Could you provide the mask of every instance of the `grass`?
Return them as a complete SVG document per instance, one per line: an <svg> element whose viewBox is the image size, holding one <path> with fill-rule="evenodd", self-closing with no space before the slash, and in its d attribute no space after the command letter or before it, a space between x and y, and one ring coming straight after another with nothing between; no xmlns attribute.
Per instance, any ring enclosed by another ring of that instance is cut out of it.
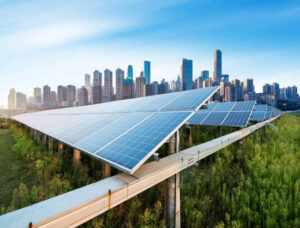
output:
<svg viewBox="0 0 300 228"><path fill-rule="evenodd" d="M32 181L31 174L24 164L13 151L12 148L14 144L14 140L11 129L0 129L0 188L0 208L8 206L12 198L12 193L15 188L19 187L20 183L25 183L31 185Z"/></svg>

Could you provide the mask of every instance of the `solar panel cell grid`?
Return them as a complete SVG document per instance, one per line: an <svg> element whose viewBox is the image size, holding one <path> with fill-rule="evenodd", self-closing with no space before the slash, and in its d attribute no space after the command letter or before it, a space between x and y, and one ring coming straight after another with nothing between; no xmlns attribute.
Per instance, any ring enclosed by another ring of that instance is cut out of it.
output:
<svg viewBox="0 0 300 228"><path fill-rule="evenodd" d="M224 118L228 115L228 112L211 112L201 124L204 125L219 125L223 122Z"/></svg>
<svg viewBox="0 0 300 228"><path fill-rule="evenodd" d="M222 124L224 126L242 126L240 127L247 125L248 119L249 121L250 112L230 112L228 116L226 118Z"/></svg>
<svg viewBox="0 0 300 228"><path fill-rule="evenodd" d="M246 102L237 102L235 106L233 107L232 111L247 111L251 112L255 104L255 101L248 101Z"/></svg>
<svg viewBox="0 0 300 228"><path fill-rule="evenodd" d="M236 104L235 102L230 102L228 103L219 103L213 111L231 111L232 109Z"/></svg>
<svg viewBox="0 0 300 228"><path fill-rule="evenodd" d="M161 113L156 113L149 118L144 121L139 125L131 130L125 135L121 137L114 142L109 145L96 153L96 155L108 160L114 162L130 169L134 168L142 159L146 158L150 151L154 150L161 141L162 139L167 137L174 129L179 124L191 114L191 112L163 112Z"/></svg>
<svg viewBox="0 0 300 228"><path fill-rule="evenodd" d="M198 124L202 122L206 117L209 113L210 112L198 112L196 113L187 121L191 124Z"/></svg>

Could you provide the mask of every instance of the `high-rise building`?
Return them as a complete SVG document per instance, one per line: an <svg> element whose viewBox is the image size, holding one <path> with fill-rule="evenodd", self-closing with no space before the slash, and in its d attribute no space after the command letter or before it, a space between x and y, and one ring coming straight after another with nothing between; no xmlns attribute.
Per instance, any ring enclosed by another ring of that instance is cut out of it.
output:
<svg viewBox="0 0 300 228"><path fill-rule="evenodd" d="M233 86L233 92L232 97L233 97L232 101L243 101L244 97L243 88L242 82L241 84L240 80L236 79L234 80L232 80L231 83Z"/></svg>
<svg viewBox="0 0 300 228"><path fill-rule="evenodd" d="M34 89L34 103L37 104L41 104L42 102L42 95L41 88L37 87L35 88Z"/></svg>
<svg viewBox="0 0 300 228"><path fill-rule="evenodd" d="M151 95L157 95L158 93L158 86L159 86L158 82L155 81L151 83Z"/></svg>
<svg viewBox="0 0 300 228"><path fill-rule="evenodd" d="M298 97L298 93L297 88L295 85L291 87L291 100L296 101Z"/></svg>
<svg viewBox="0 0 300 228"><path fill-rule="evenodd" d="M136 78L136 97L144 97L146 95L146 91L145 86L146 81L145 77L141 76L140 76Z"/></svg>
<svg viewBox="0 0 300 228"><path fill-rule="evenodd" d="M180 76L178 75L176 82L176 91L181 91L182 88Z"/></svg>
<svg viewBox="0 0 300 228"><path fill-rule="evenodd" d="M192 60L184 59L183 58L181 67L182 83L182 90L189 90L193 89L193 64Z"/></svg>
<svg viewBox="0 0 300 228"><path fill-rule="evenodd" d="M227 84L229 81L229 75L227 74L223 74L222 77L222 81L226 82Z"/></svg>
<svg viewBox="0 0 300 228"><path fill-rule="evenodd" d="M21 109L25 110L26 106L26 102L27 98L26 100L26 95L20 92L17 92L16 95L16 107L17 109Z"/></svg>
<svg viewBox="0 0 300 228"><path fill-rule="evenodd" d="M67 88L67 97L66 106L71 107L72 105L73 107L76 100L76 87L73 85L68 85Z"/></svg>
<svg viewBox="0 0 300 228"><path fill-rule="evenodd" d="M144 61L144 76L146 81L146 85L150 84L151 82L151 62L149 61Z"/></svg>
<svg viewBox="0 0 300 228"><path fill-rule="evenodd" d="M196 89L202 88L203 86L203 81L205 80L203 76L198 77L195 81L194 86L195 90Z"/></svg>
<svg viewBox="0 0 300 228"><path fill-rule="evenodd" d="M43 88L43 106L45 107L49 107L50 98L51 88L47 85L46 84Z"/></svg>
<svg viewBox="0 0 300 228"><path fill-rule="evenodd" d="M123 91L122 87L124 78L124 71L121 69L119 67L116 71L116 100L118 100L122 99L122 95Z"/></svg>
<svg viewBox="0 0 300 228"><path fill-rule="evenodd" d="M57 88L57 101L59 106L64 106L67 99L67 88L65 86L59 85Z"/></svg>
<svg viewBox="0 0 300 228"><path fill-rule="evenodd" d="M166 79L162 79L160 84L158 86L158 94L164 94L169 92L169 83L164 80Z"/></svg>
<svg viewBox="0 0 300 228"><path fill-rule="evenodd" d="M245 80L244 81L244 93L249 93L247 94L251 93L254 93L255 91L253 81L253 79L249 79L249 78Z"/></svg>
<svg viewBox="0 0 300 228"><path fill-rule="evenodd" d="M81 87L78 91L78 106L88 105L88 92L87 88L83 86L84 87Z"/></svg>
<svg viewBox="0 0 300 228"><path fill-rule="evenodd" d="M57 103L57 95L55 91L51 91L50 93L50 97L49 106L52 107L56 107Z"/></svg>
<svg viewBox="0 0 300 228"><path fill-rule="evenodd" d="M97 104L102 102L102 73L101 73L97 70L95 70L93 74L93 95L92 100L93 98L93 104Z"/></svg>
<svg viewBox="0 0 300 228"><path fill-rule="evenodd" d="M271 94L275 96L276 99L279 99L280 97L280 88L278 83L273 83L271 89Z"/></svg>
<svg viewBox="0 0 300 228"><path fill-rule="evenodd" d="M122 95L123 99L127 99L135 97L134 96L133 91L134 89L133 80L132 80L128 78L123 80L122 91Z"/></svg>
<svg viewBox="0 0 300 228"><path fill-rule="evenodd" d="M284 96L285 100L291 100L292 98L292 91L290 86L289 86L285 88L284 92Z"/></svg>
<svg viewBox="0 0 300 228"><path fill-rule="evenodd" d="M217 81L221 81L222 75L222 52L220 50L216 50L214 56L214 80Z"/></svg>
<svg viewBox="0 0 300 228"><path fill-rule="evenodd" d="M271 90L272 86L269 84L264 84L263 87L263 94L268 95L266 94L271 94Z"/></svg>
<svg viewBox="0 0 300 228"><path fill-rule="evenodd" d="M108 102L112 100L113 96L112 78L113 77L112 75L112 71L111 71L108 69L107 68L104 72L104 91L103 102Z"/></svg>
<svg viewBox="0 0 300 228"><path fill-rule="evenodd" d="M132 65L128 65L127 76L127 78L133 80L133 69Z"/></svg>
<svg viewBox="0 0 300 228"><path fill-rule="evenodd" d="M91 86L90 79L90 75L89 74L85 74L85 85L86 87L90 87Z"/></svg>
<svg viewBox="0 0 300 228"><path fill-rule="evenodd" d="M9 90L8 101L8 109L16 109L16 93L15 89L11 89Z"/></svg>
<svg viewBox="0 0 300 228"><path fill-rule="evenodd" d="M209 71L205 70L201 72L201 76L202 76L204 80L209 78Z"/></svg>

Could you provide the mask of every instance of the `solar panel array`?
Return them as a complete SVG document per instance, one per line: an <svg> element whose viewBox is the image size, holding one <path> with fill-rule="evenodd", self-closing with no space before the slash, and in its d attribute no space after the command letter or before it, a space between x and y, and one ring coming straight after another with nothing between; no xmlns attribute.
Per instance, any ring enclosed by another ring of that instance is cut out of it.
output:
<svg viewBox="0 0 300 228"><path fill-rule="evenodd" d="M201 109L196 112L196 114L191 117L188 121L189 124L196 125L204 125L221 126L225 126L242 127L247 126L248 122L254 106L256 101L246 101L244 102L235 102L213 103L207 104L207 109Z"/></svg>
<svg viewBox="0 0 300 228"><path fill-rule="evenodd" d="M256 105L252 114L250 118L250 120L255 121L262 121L266 119L270 119L271 118L282 114L282 112L278 109L277 108L265 105Z"/></svg>
<svg viewBox="0 0 300 228"><path fill-rule="evenodd" d="M115 167L121 170L131 174L147 160L179 127L183 125L189 117L216 92L219 87L211 87L209 88L179 92L133 99L116 101L94 105L50 110L33 113L29 113L15 116L15 120L54 138L82 151L91 156L106 162Z"/></svg>

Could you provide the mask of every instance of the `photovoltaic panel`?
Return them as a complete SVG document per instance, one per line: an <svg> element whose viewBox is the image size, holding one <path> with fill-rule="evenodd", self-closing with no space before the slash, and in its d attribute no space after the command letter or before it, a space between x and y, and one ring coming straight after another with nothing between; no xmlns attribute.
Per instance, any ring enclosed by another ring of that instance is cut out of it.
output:
<svg viewBox="0 0 300 228"><path fill-rule="evenodd" d="M206 118L209 113L210 112L196 112L189 120L188 122L192 124L200 123Z"/></svg>
<svg viewBox="0 0 300 228"><path fill-rule="evenodd" d="M253 110L255 103L255 101L248 101L244 102L236 102L236 104L233 108L232 111L244 111L244 112L246 111L251 112Z"/></svg>
<svg viewBox="0 0 300 228"><path fill-rule="evenodd" d="M267 105L255 105L254 109L255 113L257 111L261 111L265 112L267 109Z"/></svg>
<svg viewBox="0 0 300 228"><path fill-rule="evenodd" d="M202 109L198 110L194 116L188 120L188 123L196 125L203 125L226 126L231 126L242 127L247 126L248 122L254 106L256 101L246 101L244 102L235 102L213 103L207 104L207 109Z"/></svg>
<svg viewBox="0 0 300 228"><path fill-rule="evenodd" d="M246 126L249 120L250 114L252 112L230 112L222 124L222 126L231 126L242 127Z"/></svg>
<svg viewBox="0 0 300 228"><path fill-rule="evenodd" d="M255 121L263 121L265 118L265 113L267 112L263 111L254 111L256 112L252 112L250 119L250 120Z"/></svg>
<svg viewBox="0 0 300 228"><path fill-rule="evenodd" d="M267 111L265 115L265 119L270 119L271 117L271 111Z"/></svg>
<svg viewBox="0 0 300 228"><path fill-rule="evenodd" d="M211 112L204 120L201 125L221 125L221 124L226 116L228 115L228 112Z"/></svg>
<svg viewBox="0 0 300 228"><path fill-rule="evenodd" d="M193 90L147 97L125 100L93 105L44 111L15 116L14 119L28 126L52 137L84 152L91 156L106 162L115 167L128 173L133 173L144 162L180 127L185 123L187 119L217 91L218 87L204 88L206 89Z"/></svg>
<svg viewBox="0 0 300 228"><path fill-rule="evenodd" d="M149 151L157 150L160 146L161 140L169 137L172 133L176 127L186 119L191 113L189 112L159 112L161 113L156 113L136 127L134 128L125 135L119 138L115 141L95 154L103 159L111 161L124 167L125 168L133 169L135 166L149 158ZM130 153L126 152L130 151Z"/></svg>

